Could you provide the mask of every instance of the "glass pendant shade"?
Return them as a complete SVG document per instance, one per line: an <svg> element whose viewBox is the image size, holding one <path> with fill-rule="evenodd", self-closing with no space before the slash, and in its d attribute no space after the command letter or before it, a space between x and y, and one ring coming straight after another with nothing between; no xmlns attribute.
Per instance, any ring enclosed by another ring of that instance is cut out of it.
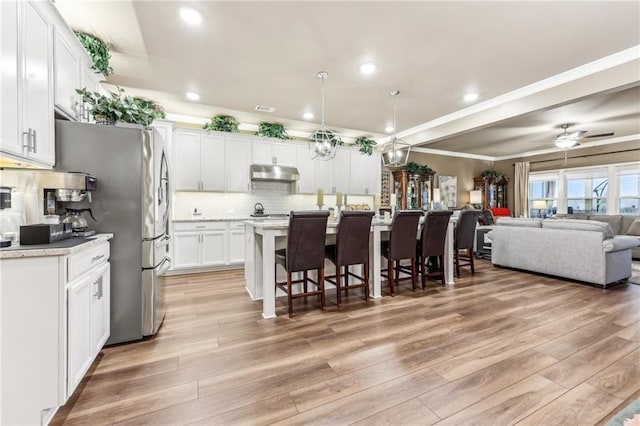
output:
<svg viewBox="0 0 640 426"><path fill-rule="evenodd" d="M393 112L394 116L393 121L394 134L391 139L391 140L383 144L380 149L384 166L391 168L403 166L407 164L411 147L409 143L403 141L397 137L396 108L396 97L400 92L396 90L390 93L393 97Z"/></svg>
<svg viewBox="0 0 640 426"><path fill-rule="evenodd" d="M310 135L308 143L311 159L328 161L334 158L336 154L336 148L339 142L338 136L333 132L329 130L326 130L324 117L325 103L325 81L328 75L327 71L320 71L316 76L322 80L322 105L321 128Z"/></svg>

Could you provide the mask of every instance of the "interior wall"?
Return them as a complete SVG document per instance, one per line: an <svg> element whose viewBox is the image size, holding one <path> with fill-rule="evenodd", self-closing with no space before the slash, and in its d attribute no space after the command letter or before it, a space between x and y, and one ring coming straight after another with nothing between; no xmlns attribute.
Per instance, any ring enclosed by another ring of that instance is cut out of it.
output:
<svg viewBox="0 0 640 426"><path fill-rule="evenodd" d="M435 188L438 188L438 176L457 176L457 208L461 208L469 202L469 193L473 188L473 178L479 176L483 171L493 167L490 161L472 159L439 155L411 152L408 160L423 165L427 165L436 172L435 179Z"/></svg>
<svg viewBox="0 0 640 426"><path fill-rule="evenodd" d="M640 140L634 141L580 149L567 150L567 162L564 161L564 154L562 151L549 154L527 157L516 158L507 160L499 161L494 164L494 168L510 177L510 182L513 182L514 168L514 162L527 161L531 163L530 168L530 172L550 170L575 168L640 161ZM514 192L513 185L508 185L508 202L509 208L513 209Z"/></svg>

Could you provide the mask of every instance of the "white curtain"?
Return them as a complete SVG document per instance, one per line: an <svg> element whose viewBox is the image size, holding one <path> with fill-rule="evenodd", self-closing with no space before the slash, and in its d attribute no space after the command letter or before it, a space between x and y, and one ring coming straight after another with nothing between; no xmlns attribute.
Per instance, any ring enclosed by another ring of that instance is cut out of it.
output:
<svg viewBox="0 0 640 426"><path fill-rule="evenodd" d="M529 187L528 182L529 180L530 162L516 162L514 165L515 168L514 173L515 177L514 188L514 196L515 200L514 207L514 217L528 217L529 213L528 205Z"/></svg>

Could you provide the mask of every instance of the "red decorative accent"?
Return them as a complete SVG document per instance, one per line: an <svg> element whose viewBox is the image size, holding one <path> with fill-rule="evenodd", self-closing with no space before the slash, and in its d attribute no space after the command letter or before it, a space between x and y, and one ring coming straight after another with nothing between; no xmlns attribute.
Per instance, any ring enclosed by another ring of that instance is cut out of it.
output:
<svg viewBox="0 0 640 426"><path fill-rule="evenodd" d="M490 208L491 211L494 217L505 216L512 217L510 209L502 207L497 207L495 208Z"/></svg>

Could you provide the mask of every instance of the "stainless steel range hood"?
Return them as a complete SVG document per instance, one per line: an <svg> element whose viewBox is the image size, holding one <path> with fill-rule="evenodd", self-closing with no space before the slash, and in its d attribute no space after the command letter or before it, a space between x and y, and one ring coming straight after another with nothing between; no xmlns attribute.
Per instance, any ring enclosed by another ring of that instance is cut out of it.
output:
<svg viewBox="0 0 640 426"><path fill-rule="evenodd" d="M294 182L299 180L299 173L297 169L298 168L287 166L254 164L250 166L250 176L252 181L264 181L287 182Z"/></svg>

